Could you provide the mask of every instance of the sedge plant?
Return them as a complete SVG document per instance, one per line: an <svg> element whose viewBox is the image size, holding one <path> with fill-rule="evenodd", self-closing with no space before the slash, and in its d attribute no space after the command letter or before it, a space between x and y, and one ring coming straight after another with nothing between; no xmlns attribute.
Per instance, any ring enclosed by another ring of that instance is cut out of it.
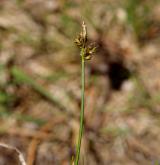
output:
<svg viewBox="0 0 160 165"><path fill-rule="evenodd" d="M80 120L80 126L79 131L78 140L76 148L76 154L75 158L74 165L78 165L79 163L80 154L81 146L82 137L84 128L84 111L85 91L85 61L91 59L92 55L96 50L96 48L94 44L88 44L87 41L87 28L84 22L82 24L82 30L75 40L76 45L78 46L80 50L81 62L81 103Z"/></svg>

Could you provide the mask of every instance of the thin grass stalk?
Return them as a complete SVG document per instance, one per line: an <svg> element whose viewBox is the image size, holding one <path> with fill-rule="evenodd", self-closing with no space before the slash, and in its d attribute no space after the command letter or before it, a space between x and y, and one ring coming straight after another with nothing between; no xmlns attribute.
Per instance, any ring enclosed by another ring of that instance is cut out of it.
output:
<svg viewBox="0 0 160 165"><path fill-rule="evenodd" d="M83 132L84 128L84 109L85 93L85 65L84 52L84 48L82 48L81 51L81 105L80 120L80 124L79 133L77 146L76 151L75 165L78 165L80 156L81 145Z"/></svg>
<svg viewBox="0 0 160 165"><path fill-rule="evenodd" d="M84 111L85 91L85 61L91 59L93 52L94 54L96 50L96 46L93 44L92 43L90 44L87 43L87 28L83 20L82 26L82 30L75 40L76 45L80 48L81 64L81 104L80 121L80 126L79 131L78 140L76 148L76 155L74 163L74 165L78 165L79 163L80 154L81 146L82 137L84 128Z"/></svg>

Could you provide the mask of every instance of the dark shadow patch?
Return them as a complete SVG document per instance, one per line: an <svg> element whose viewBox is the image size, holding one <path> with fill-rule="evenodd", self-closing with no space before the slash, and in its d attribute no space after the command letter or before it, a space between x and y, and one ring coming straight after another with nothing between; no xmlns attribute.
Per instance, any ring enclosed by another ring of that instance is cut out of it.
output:
<svg viewBox="0 0 160 165"><path fill-rule="evenodd" d="M111 62L109 65L109 70L108 74L110 81L112 89L116 90L120 90L122 85L125 80L130 79L128 78L132 75L131 74L129 70L129 69L126 68L122 62Z"/></svg>

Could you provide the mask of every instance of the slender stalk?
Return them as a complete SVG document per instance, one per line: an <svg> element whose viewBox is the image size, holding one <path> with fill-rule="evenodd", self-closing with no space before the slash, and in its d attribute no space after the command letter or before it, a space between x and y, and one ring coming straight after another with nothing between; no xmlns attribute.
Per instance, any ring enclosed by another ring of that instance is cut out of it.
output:
<svg viewBox="0 0 160 165"><path fill-rule="evenodd" d="M80 120L80 124L79 133L77 146L76 151L75 165L78 165L79 161L80 154L81 144L82 138L84 127L84 105L85 93L84 95L85 91L85 63L84 52L84 48L82 48L81 51L81 105Z"/></svg>
<svg viewBox="0 0 160 165"><path fill-rule="evenodd" d="M81 62L81 104L80 121L80 125L79 132L78 141L76 149L76 157L74 163L74 165L78 165L79 163L80 153L82 137L84 128L84 110L85 92L85 60L90 60L92 56L93 52L94 54L96 50L96 46L93 44L92 43L90 44L87 43L87 28L83 20L82 25L82 30L75 40L76 45L80 48Z"/></svg>

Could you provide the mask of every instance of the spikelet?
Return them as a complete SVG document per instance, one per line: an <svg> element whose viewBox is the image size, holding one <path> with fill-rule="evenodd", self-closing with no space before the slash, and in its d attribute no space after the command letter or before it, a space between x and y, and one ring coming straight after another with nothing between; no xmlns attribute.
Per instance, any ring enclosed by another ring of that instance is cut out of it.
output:
<svg viewBox="0 0 160 165"><path fill-rule="evenodd" d="M97 48L94 43L88 44L87 41L87 28L85 23L84 22L83 20L82 26L82 30L78 36L76 37L75 41L74 41L77 46L81 49L83 49L84 53L83 52L84 58L85 60L89 60L91 59L93 54L95 53Z"/></svg>

